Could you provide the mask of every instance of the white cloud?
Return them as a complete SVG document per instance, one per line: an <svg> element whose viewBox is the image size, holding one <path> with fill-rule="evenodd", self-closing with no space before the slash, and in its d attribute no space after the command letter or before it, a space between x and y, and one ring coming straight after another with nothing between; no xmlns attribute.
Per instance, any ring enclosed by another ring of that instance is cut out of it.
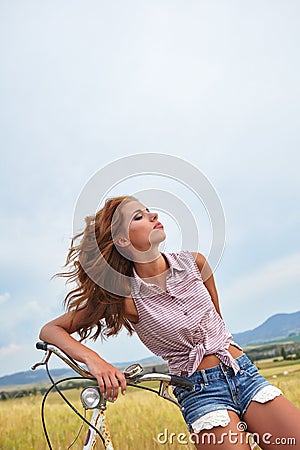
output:
<svg viewBox="0 0 300 450"><path fill-rule="evenodd" d="M0 18L2 35L9 44L2 48L1 93L0 109L4 119L1 124L1 146L5 159L5 170L2 175L0 237L2 255L0 284L7 292L0 295L0 304L7 309L0 332L2 345L33 338L39 325L52 317L61 306L62 286L49 281L50 276L62 267L72 235L72 215L77 196L91 175L113 160L130 154L150 151L169 153L189 161L205 173L217 190L224 206L230 243L236 254L247 254L246 266L236 267L235 260L230 262L228 284L220 301L243 330L249 327L250 318L255 326L268 314L278 312L279 294L275 291L284 291L285 310L295 305L299 275L299 254L267 263L245 276L241 275L252 263L256 246L266 233L270 238L260 261L268 261L283 249L290 254L298 236L299 209L295 208L299 190L299 165L297 113L299 108L299 61L293 56L297 53L299 4L266 2L246 11L228 2L215 6L208 2L171 2L154 2L148 7L135 0L130 7L118 1L119 14L117 18L110 3L104 6L95 1L91 10L82 5L60 7L60 15L55 14L57 1L42 7L35 0L16 9L11 1ZM139 352L133 339L126 348ZM245 314L245 304L249 309L246 322L240 323ZM20 152L25 152L26 158L17 158ZM174 194L182 197L179 190L174 187ZM201 240L207 238L202 227ZM271 300L262 305L263 296Z"/></svg>
<svg viewBox="0 0 300 450"><path fill-rule="evenodd" d="M18 302L18 308L16 309L10 310L12 314L12 317L10 321L6 321L2 326L2 331L6 330L8 334L12 328L13 333L17 333L20 328L24 333L24 326L26 326L27 328L29 321L32 325L41 323L47 319L44 318L51 314L51 310L49 306L40 301L33 299L25 299L24 303Z"/></svg>
<svg viewBox="0 0 300 450"><path fill-rule="evenodd" d="M7 346L3 347L0 347L0 357L6 356L19 351L22 349L22 346L11 343Z"/></svg>
<svg viewBox="0 0 300 450"><path fill-rule="evenodd" d="M262 266L248 275L244 276L237 276L237 281L230 284L228 287L221 290L220 301L229 330L234 333L244 331L258 326L271 316L278 313L291 313L299 310L300 264L300 253L291 255L274 260Z"/></svg>
<svg viewBox="0 0 300 450"><path fill-rule="evenodd" d="M296 253L270 262L249 275L241 277L227 288L223 290L223 297L226 303L230 304L234 304L246 299L255 299L260 298L268 292L269 293L283 287L299 281L300 277L300 253Z"/></svg>
<svg viewBox="0 0 300 450"><path fill-rule="evenodd" d="M5 303L10 297L10 293L7 292L1 295L0 296L0 304Z"/></svg>

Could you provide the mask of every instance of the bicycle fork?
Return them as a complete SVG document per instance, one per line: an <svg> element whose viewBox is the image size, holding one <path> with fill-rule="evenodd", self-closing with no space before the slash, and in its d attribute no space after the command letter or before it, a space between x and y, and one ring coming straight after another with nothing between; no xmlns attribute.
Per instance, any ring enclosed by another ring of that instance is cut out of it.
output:
<svg viewBox="0 0 300 450"><path fill-rule="evenodd" d="M101 409L94 409L91 421L91 425L98 429L102 438L105 450L114 450L110 434L105 415L105 410ZM94 450L97 440L97 436L98 436L96 432L93 428L89 427L86 439L83 450Z"/></svg>

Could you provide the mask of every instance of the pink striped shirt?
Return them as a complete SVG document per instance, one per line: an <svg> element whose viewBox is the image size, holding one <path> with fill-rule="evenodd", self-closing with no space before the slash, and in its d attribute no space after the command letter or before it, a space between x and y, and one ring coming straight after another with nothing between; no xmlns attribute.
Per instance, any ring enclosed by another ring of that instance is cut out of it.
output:
<svg viewBox="0 0 300 450"><path fill-rule="evenodd" d="M199 269L191 252L187 251L176 253L163 254L169 263L170 272L166 280L166 292L154 284L147 283L139 277L135 271L132 279L131 294L138 312L139 322L132 325L142 342L155 354L161 357L168 362L170 373L180 375L182 371L187 371L189 375L195 372L205 355L214 354L225 364L233 368L235 373L239 370L239 366L228 350L230 344L240 347L232 341L232 335L226 331L225 324L217 312L208 291L203 282Z"/></svg>

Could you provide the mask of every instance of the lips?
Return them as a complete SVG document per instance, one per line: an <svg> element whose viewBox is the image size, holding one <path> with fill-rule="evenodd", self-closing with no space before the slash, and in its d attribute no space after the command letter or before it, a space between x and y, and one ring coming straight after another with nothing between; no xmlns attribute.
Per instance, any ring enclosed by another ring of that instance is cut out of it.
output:
<svg viewBox="0 0 300 450"><path fill-rule="evenodd" d="M163 226L159 221L154 227L154 229L161 228L163 228Z"/></svg>

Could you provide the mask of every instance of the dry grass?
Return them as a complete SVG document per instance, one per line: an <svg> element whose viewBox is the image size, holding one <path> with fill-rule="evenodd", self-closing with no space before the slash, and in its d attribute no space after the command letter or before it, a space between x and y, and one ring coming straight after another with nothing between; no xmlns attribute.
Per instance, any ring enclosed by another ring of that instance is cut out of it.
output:
<svg viewBox="0 0 300 450"><path fill-rule="evenodd" d="M121 396L115 404L109 404L107 416L114 443L116 449L125 450L162 450L195 449L190 441L186 426L177 407L153 394L144 391L129 389L125 397ZM40 415L41 396L39 394L31 397L4 401L0 402L0 450L42 450L47 449L41 426ZM52 394L46 409L46 420L54 450L67 449L79 430L81 422L56 394ZM273 384L282 389L284 393L296 406L300 407L300 365L276 367L261 366L261 373L271 380ZM79 403L79 390L74 390L67 393L72 401L81 411L82 409ZM158 442L158 434L164 432L168 430L168 443L164 444ZM185 433L181 437L181 442L186 441L185 445L177 441L178 433ZM77 441L72 449L78 449L82 448ZM170 432L176 433L176 437L172 440ZM290 372L286 376L282 373L286 371ZM82 440L86 433L82 432ZM273 374L277 378L272 378Z"/></svg>

